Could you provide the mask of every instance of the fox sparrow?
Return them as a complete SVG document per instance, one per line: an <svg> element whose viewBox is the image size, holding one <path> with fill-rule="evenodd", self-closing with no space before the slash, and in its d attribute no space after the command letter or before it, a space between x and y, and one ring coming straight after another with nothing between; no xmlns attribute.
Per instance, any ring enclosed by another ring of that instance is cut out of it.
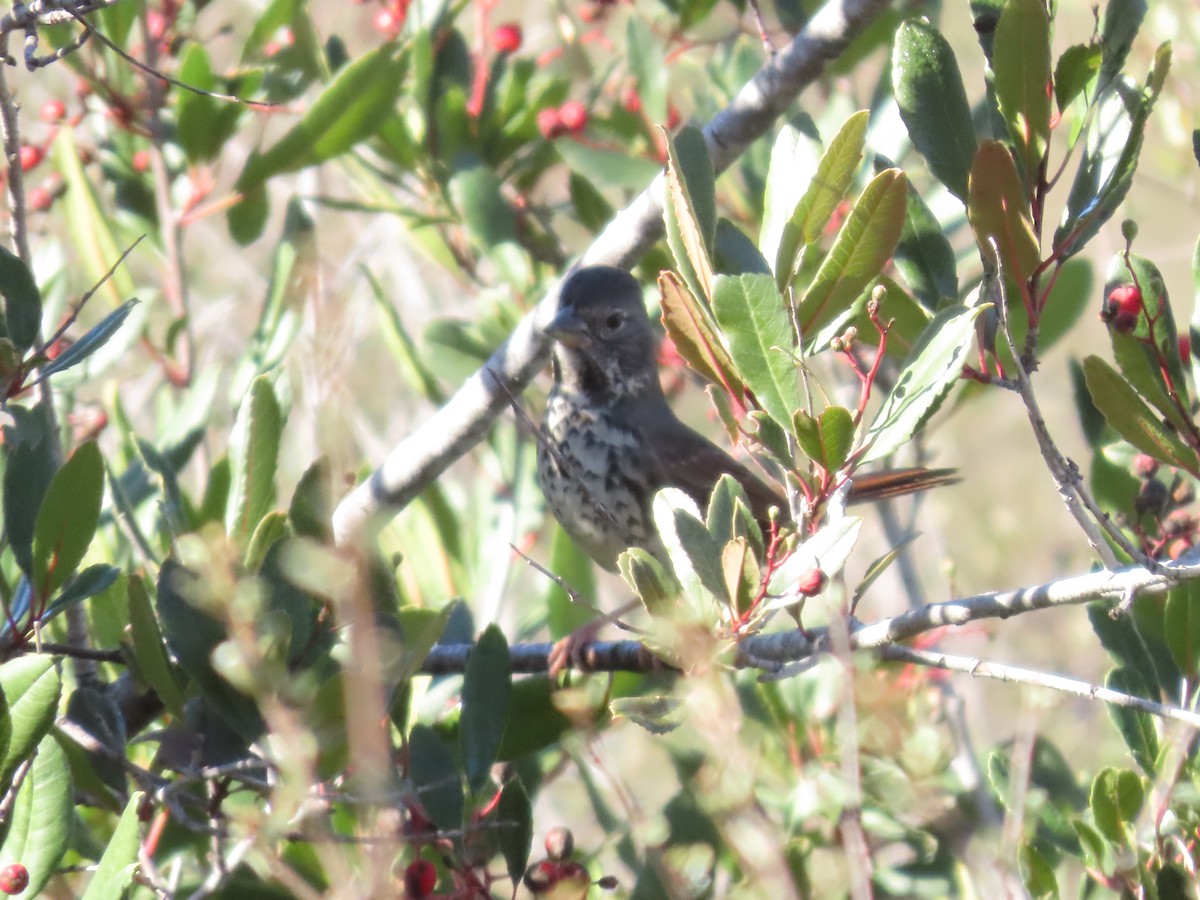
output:
<svg viewBox="0 0 1200 900"><path fill-rule="evenodd" d="M641 288L633 277L621 269L600 266L578 269L561 288L558 313L544 330L555 340L552 363L554 380L545 415L546 440L538 448L538 477L552 511L570 537L602 567L615 571L620 552L637 545L662 558L664 553L649 510L656 492L668 486L682 489L703 509L720 475L729 474L742 485L756 519L766 524L771 507L788 508L783 496L706 438L682 423L670 409L660 384L656 362L657 339L644 307ZM849 501L877 499L906 493L954 480L953 470L909 469L858 477L851 487Z"/></svg>

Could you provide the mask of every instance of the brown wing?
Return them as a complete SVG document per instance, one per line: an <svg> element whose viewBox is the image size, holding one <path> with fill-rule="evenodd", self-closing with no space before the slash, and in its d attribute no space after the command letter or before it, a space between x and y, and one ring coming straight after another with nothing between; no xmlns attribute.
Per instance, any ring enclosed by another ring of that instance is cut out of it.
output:
<svg viewBox="0 0 1200 900"><path fill-rule="evenodd" d="M849 503L867 502L906 495L939 486L957 483L961 480L954 468L929 469L920 467L912 468L896 469L858 475L853 480L848 499Z"/></svg>
<svg viewBox="0 0 1200 900"><path fill-rule="evenodd" d="M721 475L728 474L739 482L745 492L753 514L763 528L769 527L769 509L775 506L786 512L788 504L782 494L773 489L719 447L675 418L672 422L660 422L652 429L653 439L650 443L658 451L654 462L663 485L676 487L684 491L696 501L702 511L706 508L712 491Z"/></svg>

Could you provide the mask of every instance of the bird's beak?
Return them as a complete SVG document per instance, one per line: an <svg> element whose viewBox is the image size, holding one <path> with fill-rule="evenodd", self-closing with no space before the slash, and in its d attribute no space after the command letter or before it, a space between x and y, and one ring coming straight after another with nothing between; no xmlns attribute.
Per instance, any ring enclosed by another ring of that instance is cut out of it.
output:
<svg viewBox="0 0 1200 900"><path fill-rule="evenodd" d="M569 347L580 347L588 343L586 323L575 312L572 307L563 307L544 328L545 333L554 340Z"/></svg>

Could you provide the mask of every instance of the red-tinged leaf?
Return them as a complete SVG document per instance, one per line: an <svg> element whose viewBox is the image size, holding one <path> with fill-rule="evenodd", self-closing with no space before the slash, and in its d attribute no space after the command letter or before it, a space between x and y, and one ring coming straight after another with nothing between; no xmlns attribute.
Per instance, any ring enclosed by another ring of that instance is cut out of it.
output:
<svg viewBox="0 0 1200 900"><path fill-rule="evenodd" d="M1024 282L1033 272L1040 260L1038 244L1033 229L1024 189L1011 155L1006 147L998 141L985 141L976 152L971 171L968 207L968 216L980 247L987 248L990 240L994 240L999 250L1005 274L1017 283ZM989 256L992 251L984 249Z"/></svg>
<svg viewBox="0 0 1200 900"><path fill-rule="evenodd" d="M740 397L744 389L742 382L709 314L674 272L665 271L660 274L658 281L661 297L662 322L678 351L691 367L708 380L724 388L727 392Z"/></svg>
<svg viewBox="0 0 1200 900"><path fill-rule="evenodd" d="M1049 138L1051 103L1051 85L1050 24L1043 0L1008 0L995 30L993 62L995 92L1001 114L1006 122L1024 173L1024 182L1031 190L1036 181Z"/></svg>
<svg viewBox="0 0 1200 900"><path fill-rule="evenodd" d="M710 302L712 297L714 273L710 255L716 228L714 173L702 133L697 129L688 127L667 141L668 157L666 173L667 201L664 205L664 215L668 241L680 271L696 295Z"/></svg>

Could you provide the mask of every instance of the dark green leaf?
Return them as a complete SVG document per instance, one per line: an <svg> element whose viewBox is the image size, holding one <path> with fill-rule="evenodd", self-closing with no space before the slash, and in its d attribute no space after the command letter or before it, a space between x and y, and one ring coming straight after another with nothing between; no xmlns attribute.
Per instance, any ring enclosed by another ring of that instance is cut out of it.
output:
<svg viewBox="0 0 1200 900"><path fill-rule="evenodd" d="M965 203L968 195L968 179L976 149L976 139L969 105L956 59L949 43L934 27L925 22L908 21L898 30L893 51L892 72L893 87L902 117L915 147L926 160L932 173L956 196Z"/></svg>
<svg viewBox="0 0 1200 900"><path fill-rule="evenodd" d="M322 456L312 463L301 476L293 495L288 514L288 518L295 535L309 537L319 542L332 543L332 486L331 465L328 457Z"/></svg>
<svg viewBox="0 0 1200 900"><path fill-rule="evenodd" d="M1154 718L1149 712L1110 703L1107 709L1136 763L1151 779L1156 775L1159 744ZM1104 684L1109 689L1137 697L1153 699L1150 687L1132 667L1120 667L1110 671Z"/></svg>
<svg viewBox="0 0 1200 900"><path fill-rule="evenodd" d="M504 243L516 241L516 221L512 208L501 194L501 182L494 172L479 162L459 169L451 178L447 187L450 198L463 221L468 233L482 250L490 250Z"/></svg>
<svg viewBox="0 0 1200 900"><path fill-rule="evenodd" d="M1067 107L1083 90L1100 69L1102 50L1096 43L1085 45L1073 45L1067 48L1059 58L1055 68L1054 79L1054 90L1056 103L1060 112L1065 111Z"/></svg>
<svg viewBox="0 0 1200 900"><path fill-rule="evenodd" d="M518 884L527 866L532 844L533 823L531 801L519 778L514 778L503 786L496 813L498 832L498 840L512 884Z"/></svg>
<svg viewBox="0 0 1200 900"><path fill-rule="evenodd" d="M68 582L61 593L47 607L41 618L42 625L69 607L104 592L115 583L120 574L120 570L114 566L98 563L85 568Z"/></svg>
<svg viewBox="0 0 1200 900"><path fill-rule="evenodd" d="M3 427L5 459L3 482L3 518L8 540L21 570L31 577L33 570L33 545L36 521L43 499L56 471L57 461L43 407L26 408L14 406L8 409L13 421Z"/></svg>
<svg viewBox="0 0 1200 900"><path fill-rule="evenodd" d="M167 709L175 716L184 717L184 696L166 654L162 636L146 588L140 577L130 576L127 587L134 663L143 682L152 687Z"/></svg>
<svg viewBox="0 0 1200 900"><path fill-rule="evenodd" d="M43 378L62 372L86 360L109 340L121 327L131 312L140 302L136 297L127 300L107 315L57 357L41 367L40 374Z"/></svg>
<svg viewBox="0 0 1200 900"><path fill-rule="evenodd" d="M894 260L896 267L913 292L927 310L936 311L943 300L958 298L958 284L954 252L939 223L918 193L910 188L907 194L905 222L895 252Z"/></svg>
<svg viewBox="0 0 1200 900"><path fill-rule="evenodd" d="M33 584L40 597L49 598L75 571L86 552L96 531L104 489L104 466L98 447L93 440L80 446L54 476L39 508L34 531L33 550Z"/></svg>
<svg viewBox="0 0 1200 900"><path fill-rule="evenodd" d="M1147 0L1107 0L1101 31L1101 45L1103 53L1102 80L1108 81L1119 76L1148 8Z"/></svg>
<svg viewBox="0 0 1200 900"><path fill-rule="evenodd" d="M479 791L487 781L491 766L496 760L508 719L512 679L512 665L507 643L498 626L490 625L472 648L463 677L460 743L468 785L472 791Z"/></svg>
<svg viewBox="0 0 1200 900"><path fill-rule="evenodd" d="M1124 845L1130 840L1135 819L1144 799L1144 790L1141 780L1134 771L1109 767L1101 770L1093 781L1089 802L1097 828L1111 841Z"/></svg>
<svg viewBox="0 0 1200 900"><path fill-rule="evenodd" d="M8 337L16 348L22 352L31 348L38 338L41 326L42 302L41 294L30 270L21 259L0 244L0 293L4 298L4 317L0 334Z"/></svg>
<svg viewBox="0 0 1200 900"><path fill-rule="evenodd" d="M419 800L430 820L440 829L448 830L462 828L465 805L460 773L449 748L433 730L423 724L412 727L408 740L409 776L412 780Z"/></svg>
<svg viewBox="0 0 1200 900"><path fill-rule="evenodd" d="M751 240L739 227L729 220L723 217L718 220L714 242L714 258L717 271L728 274L771 274L771 269L766 260Z"/></svg>
<svg viewBox="0 0 1200 900"><path fill-rule="evenodd" d="M558 743L566 732L573 727L571 721L555 704L555 688L548 678L523 678L513 682L508 722L497 756L498 761L505 762L515 761Z"/></svg>

